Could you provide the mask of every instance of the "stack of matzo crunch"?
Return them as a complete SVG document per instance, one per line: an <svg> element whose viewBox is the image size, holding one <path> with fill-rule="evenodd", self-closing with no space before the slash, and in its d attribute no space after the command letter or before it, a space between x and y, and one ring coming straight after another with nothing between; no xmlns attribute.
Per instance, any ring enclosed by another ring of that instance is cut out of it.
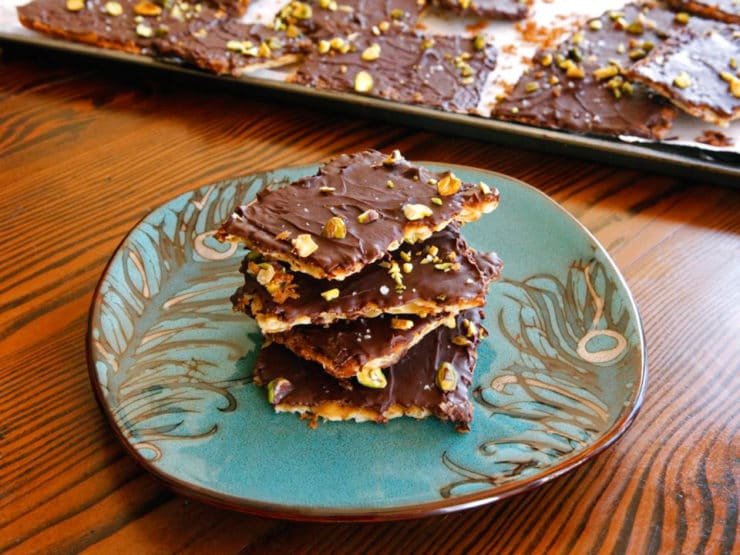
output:
<svg viewBox="0 0 740 555"><path fill-rule="evenodd" d="M473 411L468 396L477 356L476 347L486 332L481 323L488 285L499 276L502 264L494 253L482 254L468 246L459 230L463 223L475 221L498 205L498 191L483 183L464 183L451 172L435 173L406 161L397 150L389 155L371 150L338 157L321 167L316 175L298 180L286 186L261 192L253 202L236 208L216 236L221 240L243 242L251 251L241 263L245 281L232 298L235 308L254 317L267 338L254 366L254 382L267 387L267 397L277 411L297 412L311 419L384 421L402 415L422 418L432 414L453 423L459 431L468 431Z"/></svg>

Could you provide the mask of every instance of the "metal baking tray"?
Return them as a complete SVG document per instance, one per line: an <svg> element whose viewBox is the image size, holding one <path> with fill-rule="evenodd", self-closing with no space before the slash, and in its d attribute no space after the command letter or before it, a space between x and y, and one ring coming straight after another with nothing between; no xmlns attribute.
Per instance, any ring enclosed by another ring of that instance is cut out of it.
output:
<svg viewBox="0 0 740 555"><path fill-rule="evenodd" d="M676 144L669 141L634 141L538 128L533 126L495 120L481 116L446 112L421 106L409 105L355 94L318 90L263 76L245 76L237 78L218 76L171 62L99 48L51 38L25 30L18 24L8 24L10 0L0 0L0 8L6 8L0 15L0 41L4 41L133 64L163 72L172 72L193 77L204 83L215 83L246 89L255 94L269 94L269 98L275 98L335 111L339 109L350 115L396 123L440 133L462 136L565 156L571 156L723 185L740 186L740 152L738 148L718 150L690 144ZM736 128L740 126L737 120L731 127ZM13 5L24 3L14 0Z"/></svg>

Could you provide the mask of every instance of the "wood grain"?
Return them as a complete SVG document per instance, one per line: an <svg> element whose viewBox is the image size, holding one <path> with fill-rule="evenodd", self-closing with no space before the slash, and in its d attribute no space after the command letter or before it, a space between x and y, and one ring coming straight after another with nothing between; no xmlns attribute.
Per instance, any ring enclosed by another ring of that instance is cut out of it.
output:
<svg viewBox="0 0 740 555"><path fill-rule="evenodd" d="M12 553L316 553L457 552L480 553L737 553L740 355L740 194L735 190L498 145L437 135L256 98L242 92L209 89L120 66L90 68L86 60L58 57L45 60L35 51L8 47L0 61L0 222L0 551ZM167 490L124 453L96 405L87 377L84 341L87 314L96 282L113 250L136 221L166 199L209 182L274 167L315 162L339 153L367 147L400 149L410 158L470 165L505 173L529 182L562 203L602 241L624 273L642 311L649 347L650 379L643 410L625 436L610 449L578 469L534 491L484 508L420 520L370 524L323 524L293 523L244 515L190 501Z"/></svg>

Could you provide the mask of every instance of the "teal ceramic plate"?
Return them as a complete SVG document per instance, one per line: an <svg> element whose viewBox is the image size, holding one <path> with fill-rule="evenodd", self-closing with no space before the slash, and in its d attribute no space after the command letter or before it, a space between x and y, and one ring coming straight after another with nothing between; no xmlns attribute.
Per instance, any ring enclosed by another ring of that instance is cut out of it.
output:
<svg viewBox="0 0 740 555"><path fill-rule="evenodd" d="M251 369L261 341L255 322L231 309L229 297L240 283L239 262L244 252L214 241L212 233L237 203L249 200L266 184L312 174L316 167L284 169L207 186L174 199L150 213L122 242L101 279L91 310L88 343L91 379L101 404L123 444L143 466L181 494L244 511L288 518L324 520L375 520L413 517L477 506L535 487L576 467L612 443L628 427L641 402L646 380L645 344L637 310L627 286L612 260L584 227L543 193L509 177L479 170L426 163L434 169L452 168L463 179L499 187L502 201L497 211L464 228L464 236L479 250L495 250L505 262L502 280L491 287L486 312L490 336L480 345L474 392L475 414L471 432L462 435L438 420L396 419L387 424L323 421L315 430L292 414L274 414L261 389L252 384Z"/></svg>

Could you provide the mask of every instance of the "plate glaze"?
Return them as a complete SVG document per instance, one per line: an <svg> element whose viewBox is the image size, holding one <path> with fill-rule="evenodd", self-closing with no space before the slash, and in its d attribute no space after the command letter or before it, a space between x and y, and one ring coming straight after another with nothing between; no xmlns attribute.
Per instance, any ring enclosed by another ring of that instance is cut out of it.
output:
<svg viewBox="0 0 740 555"><path fill-rule="evenodd" d="M90 378L102 407L124 445L143 466L175 490L198 499L252 513L305 520L376 520L408 518L478 506L530 489L572 469L611 444L626 429L639 408L647 379L644 339L636 306L618 269L593 236L562 208L536 189L504 175L464 167L422 163L434 170L452 169L463 180L488 183L502 191L499 209L462 229L467 241L480 250L495 250L505 262L502 280L492 285L485 310L490 336L481 343L473 394L475 413L470 432L463 435L439 420L394 419L387 424L322 421L315 430L293 414L275 414L261 389L252 384L251 368L262 339L255 321L232 310L229 297L242 280L237 270L245 251L216 242L211 235L236 204L249 200L263 187L314 173L315 167L284 169L210 185L167 202L143 219L122 242L103 275L92 304L88 334Z"/></svg>

